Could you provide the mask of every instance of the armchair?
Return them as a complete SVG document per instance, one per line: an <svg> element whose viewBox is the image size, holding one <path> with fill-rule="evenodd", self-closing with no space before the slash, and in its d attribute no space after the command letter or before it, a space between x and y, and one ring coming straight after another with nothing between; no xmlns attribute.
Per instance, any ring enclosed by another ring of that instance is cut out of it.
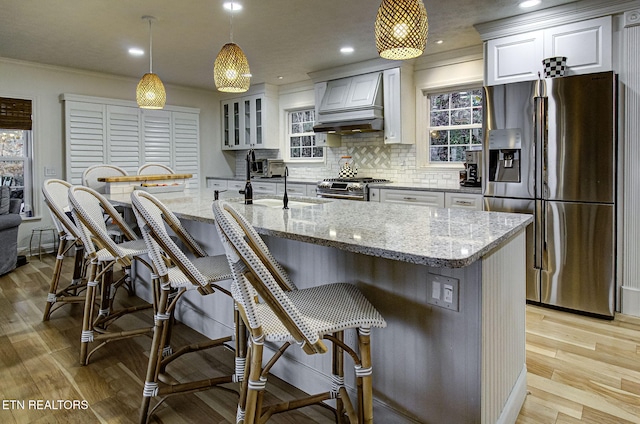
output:
<svg viewBox="0 0 640 424"><path fill-rule="evenodd" d="M15 269L17 260L17 251L18 229L22 221L20 214L21 199L12 199L8 198L8 194L9 190L4 190L4 186L0 198L0 275L3 275ZM8 202L8 208L5 206ZM4 196L6 191L6 199ZM6 209L6 213L2 214L3 213Z"/></svg>

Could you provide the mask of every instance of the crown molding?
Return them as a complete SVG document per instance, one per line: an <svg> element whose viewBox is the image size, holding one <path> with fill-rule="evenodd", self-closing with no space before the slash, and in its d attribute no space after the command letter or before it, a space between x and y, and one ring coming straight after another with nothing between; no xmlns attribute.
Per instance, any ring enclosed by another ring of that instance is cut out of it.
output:
<svg viewBox="0 0 640 424"><path fill-rule="evenodd" d="M472 46L423 56L417 59L414 66L414 71L417 71L468 62L476 60L483 60L483 46L480 44Z"/></svg>
<svg viewBox="0 0 640 424"><path fill-rule="evenodd" d="M308 76L316 83L363 74L382 71L394 68L411 68L413 71L413 65L416 59L412 59L403 61L397 61L380 58L349 64L334 68L312 72L308 73Z"/></svg>
<svg viewBox="0 0 640 424"><path fill-rule="evenodd" d="M627 11L640 8L640 0L583 0L563 5L521 15L474 25L483 41L552 27L609 15L621 14Z"/></svg>

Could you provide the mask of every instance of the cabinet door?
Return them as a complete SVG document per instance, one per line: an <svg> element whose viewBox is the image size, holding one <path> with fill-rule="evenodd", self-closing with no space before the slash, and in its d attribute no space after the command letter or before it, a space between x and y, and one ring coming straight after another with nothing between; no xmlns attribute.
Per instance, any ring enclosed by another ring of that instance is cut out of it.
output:
<svg viewBox="0 0 640 424"><path fill-rule="evenodd" d="M445 207L450 208L462 208L476 210L482 210L482 195L478 194L460 193L456 193L447 192L445 195Z"/></svg>
<svg viewBox="0 0 640 424"><path fill-rule="evenodd" d="M222 138L223 142L222 149L227 150L238 149L243 147L244 135L242 128L245 119L243 105L240 99L221 101L222 127Z"/></svg>
<svg viewBox="0 0 640 424"><path fill-rule="evenodd" d="M384 70L383 75L384 80L383 83L384 107L385 118L384 125L384 140L385 144L392 144L401 143L402 139L402 120L400 75L400 68L393 68L395 69Z"/></svg>
<svg viewBox="0 0 640 424"><path fill-rule="evenodd" d="M444 196L444 192L416 191L418 190L398 190L380 189L380 202L396 203L403 204L413 204L443 208L445 203Z"/></svg>
<svg viewBox="0 0 640 424"><path fill-rule="evenodd" d="M541 61L544 57L543 50L543 30L496 39L487 41L486 81L487 85L494 85L514 82L519 81L534 80L538 78L538 72L542 70L542 66Z"/></svg>
<svg viewBox="0 0 640 424"><path fill-rule="evenodd" d="M567 75L582 74L608 71L612 70L612 16L598 18L557 27L545 30L544 39L544 57L567 56Z"/></svg>
<svg viewBox="0 0 640 424"><path fill-rule="evenodd" d="M369 201L376 202L380 202L380 189L370 189L369 192Z"/></svg>

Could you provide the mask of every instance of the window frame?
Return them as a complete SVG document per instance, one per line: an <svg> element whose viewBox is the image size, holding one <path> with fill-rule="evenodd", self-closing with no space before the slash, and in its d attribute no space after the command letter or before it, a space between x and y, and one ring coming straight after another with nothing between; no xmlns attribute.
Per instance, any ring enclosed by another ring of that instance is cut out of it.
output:
<svg viewBox="0 0 640 424"><path fill-rule="evenodd" d="M38 103L36 98L32 96L16 94L17 93L4 93L0 92L0 97L11 98L23 100L27 100L31 102L31 130L21 130L28 133L27 140L25 143L26 156L14 157L0 157L0 161L24 161L23 171L24 173L23 190L23 194L21 210L23 221L37 220L42 218L42 212L39 206L40 203L39 192L36 188L35 172L37 160L36 153L37 127L38 129L37 117ZM26 206L30 207L30 216L25 215ZM14 129L5 128L9 131Z"/></svg>
<svg viewBox="0 0 640 424"><path fill-rule="evenodd" d="M326 150L325 146L318 146L315 132L291 133L292 123L292 113L307 111L313 112L314 118L314 125L315 123L315 115L316 111L314 105L309 106L303 106L284 109L285 121L285 129L284 133L285 145L285 160L295 163L324 163L326 160ZM314 143L311 147L316 147L322 149L322 157L294 157L291 153L291 137L298 136L310 136L311 134L314 138Z"/></svg>
<svg viewBox="0 0 640 424"><path fill-rule="evenodd" d="M418 166L426 170L435 171L448 171L465 169L463 162L432 162L430 159L430 139L429 135L431 127L430 122L430 96L434 94L450 93L457 91L466 90L483 89L484 83L482 80L476 80L475 79L452 84L417 87L416 104L416 116L417 120L416 131L416 150ZM483 101L483 114L484 112L484 99ZM478 127L482 129L482 124Z"/></svg>

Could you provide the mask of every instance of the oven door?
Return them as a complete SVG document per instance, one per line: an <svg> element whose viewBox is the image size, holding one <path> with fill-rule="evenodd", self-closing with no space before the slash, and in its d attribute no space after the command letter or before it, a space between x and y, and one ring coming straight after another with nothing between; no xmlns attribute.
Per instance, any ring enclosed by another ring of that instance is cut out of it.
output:
<svg viewBox="0 0 640 424"><path fill-rule="evenodd" d="M317 197L321 198L325 198L342 199L349 200L364 201L368 200L364 194L358 194L346 192L340 192L330 191L332 192L325 191L321 191L317 188Z"/></svg>

